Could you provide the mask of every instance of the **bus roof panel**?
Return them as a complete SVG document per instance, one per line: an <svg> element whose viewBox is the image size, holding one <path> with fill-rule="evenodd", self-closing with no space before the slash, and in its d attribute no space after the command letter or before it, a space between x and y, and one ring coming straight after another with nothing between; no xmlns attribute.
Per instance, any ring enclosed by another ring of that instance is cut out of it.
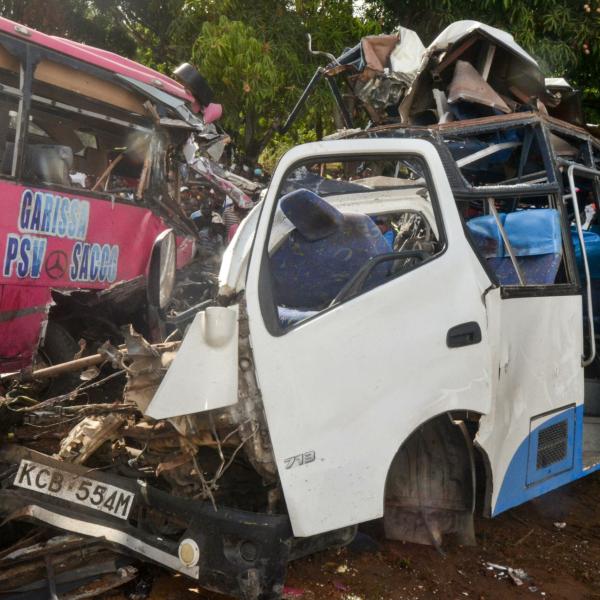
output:
<svg viewBox="0 0 600 600"><path fill-rule="evenodd" d="M28 41L111 72L127 76L155 87L189 102L198 107L192 95L187 92L183 86L171 78L150 68L111 52L64 38L48 35L0 16L0 31L20 39Z"/></svg>

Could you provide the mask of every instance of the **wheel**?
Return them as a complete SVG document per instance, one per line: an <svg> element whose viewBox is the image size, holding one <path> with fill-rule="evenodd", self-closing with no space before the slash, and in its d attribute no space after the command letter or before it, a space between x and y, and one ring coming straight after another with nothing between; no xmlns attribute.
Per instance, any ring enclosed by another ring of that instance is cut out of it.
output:
<svg viewBox="0 0 600 600"><path fill-rule="evenodd" d="M37 357L33 367L36 369L71 361L80 349L78 344L65 328L57 322L49 321L47 325L46 332L43 344L38 348ZM46 398L52 397L70 392L80 383L79 372L65 374L56 378L44 380L40 380L40 393Z"/></svg>

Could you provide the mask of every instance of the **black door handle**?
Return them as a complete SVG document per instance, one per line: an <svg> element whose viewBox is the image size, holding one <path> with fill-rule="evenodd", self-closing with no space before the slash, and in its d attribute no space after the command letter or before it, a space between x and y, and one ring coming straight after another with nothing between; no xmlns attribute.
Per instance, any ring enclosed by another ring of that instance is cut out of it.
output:
<svg viewBox="0 0 600 600"><path fill-rule="evenodd" d="M467 322L453 327L448 330L446 342L449 348L457 348L480 343L482 339L481 329L477 322Z"/></svg>

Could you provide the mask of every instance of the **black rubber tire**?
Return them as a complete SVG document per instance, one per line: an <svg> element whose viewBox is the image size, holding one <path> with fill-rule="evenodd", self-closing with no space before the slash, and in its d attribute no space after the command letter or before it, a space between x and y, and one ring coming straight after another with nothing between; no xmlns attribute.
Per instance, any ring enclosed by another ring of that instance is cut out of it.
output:
<svg viewBox="0 0 600 600"><path fill-rule="evenodd" d="M74 356L80 351L79 345L64 327L58 323L49 320L43 344L39 350L43 357L50 365L54 365L73 360ZM80 383L79 372L66 374L57 378L52 379L48 384L43 393L44 397L48 398L67 393L73 390Z"/></svg>

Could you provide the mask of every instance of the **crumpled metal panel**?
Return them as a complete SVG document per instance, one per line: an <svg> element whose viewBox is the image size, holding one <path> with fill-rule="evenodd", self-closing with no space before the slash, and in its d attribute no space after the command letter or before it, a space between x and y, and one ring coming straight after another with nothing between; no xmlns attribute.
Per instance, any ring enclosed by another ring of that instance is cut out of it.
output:
<svg viewBox="0 0 600 600"><path fill-rule="evenodd" d="M396 33L391 35L380 35L364 37L361 42L362 46L363 61L365 66L366 78L370 78L369 70L382 73L389 65L389 59L390 55L400 40L400 36Z"/></svg>
<svg viewBox="0 0 600 600"><path fill-rule="evenodd" d="M493 39L504 46L515 55L537 67L539 66L535 59L523 49L520 45L516 43L512 35L500 29L472 20L463 20L454 22L441 32L435 40L429 45L428 52L448 50L452 46L474 32L482 33Z"/></svg>
<svg viewBox="0 0 600 600"><path fill-rule="evenodd" d="M357 83L356 90L357 97L362 101L369 104L376 110L382 110L389 106L396 106L401 100L411 81L407 81L400 77L396 77L396 73L391 75L382 77L375 77L364 83L362 82Z"/></svg>
<svg viewBox="0 0 600 600"><path fill-rule="evenodd" d="M145 415L155 419L171 418L221 408L235 404L238 400L238 305L227 307L212 306L198 313L186 333L180 349L146 410ZM195 377L188 377L191 372Z"/></svg>
<svg viewBox="0 0 600 600"><path fill-rule="evenodd" d="M511 35L498 29L473 21L461 21L451 25L438 36L427 49L420 69L411 88L407 93L400 106L399 112L404 123L420 123L420 118L436 106L431 92L434 79L441 79L447 83L446 72L456 61L468 59L477 65L486 49L495 48L489 56L489 64L484 68L488 77L483 77L497 93L505 95L522 103L545 94L545 84L542 72L535 60L516 43Z"/></svg>
<svg viewBox="0 0 600 600"><path fill-rule="evenodd" d="M399 26L398 30L400 34L400 41L390 55L389 59L392 73L400 73L412 81L416 75L421 64L425 48L421 40L415 31Z"/></svg>
<svg viewBox="0 0 600 600"><path fill-rule="evenodd" d="M448 103L453 104L462 101L484 105L508 113L512 112L510 108L507 104L493 88L489 85L472 65L465 61L457 60L453 77L448 89Z"/></svg>

